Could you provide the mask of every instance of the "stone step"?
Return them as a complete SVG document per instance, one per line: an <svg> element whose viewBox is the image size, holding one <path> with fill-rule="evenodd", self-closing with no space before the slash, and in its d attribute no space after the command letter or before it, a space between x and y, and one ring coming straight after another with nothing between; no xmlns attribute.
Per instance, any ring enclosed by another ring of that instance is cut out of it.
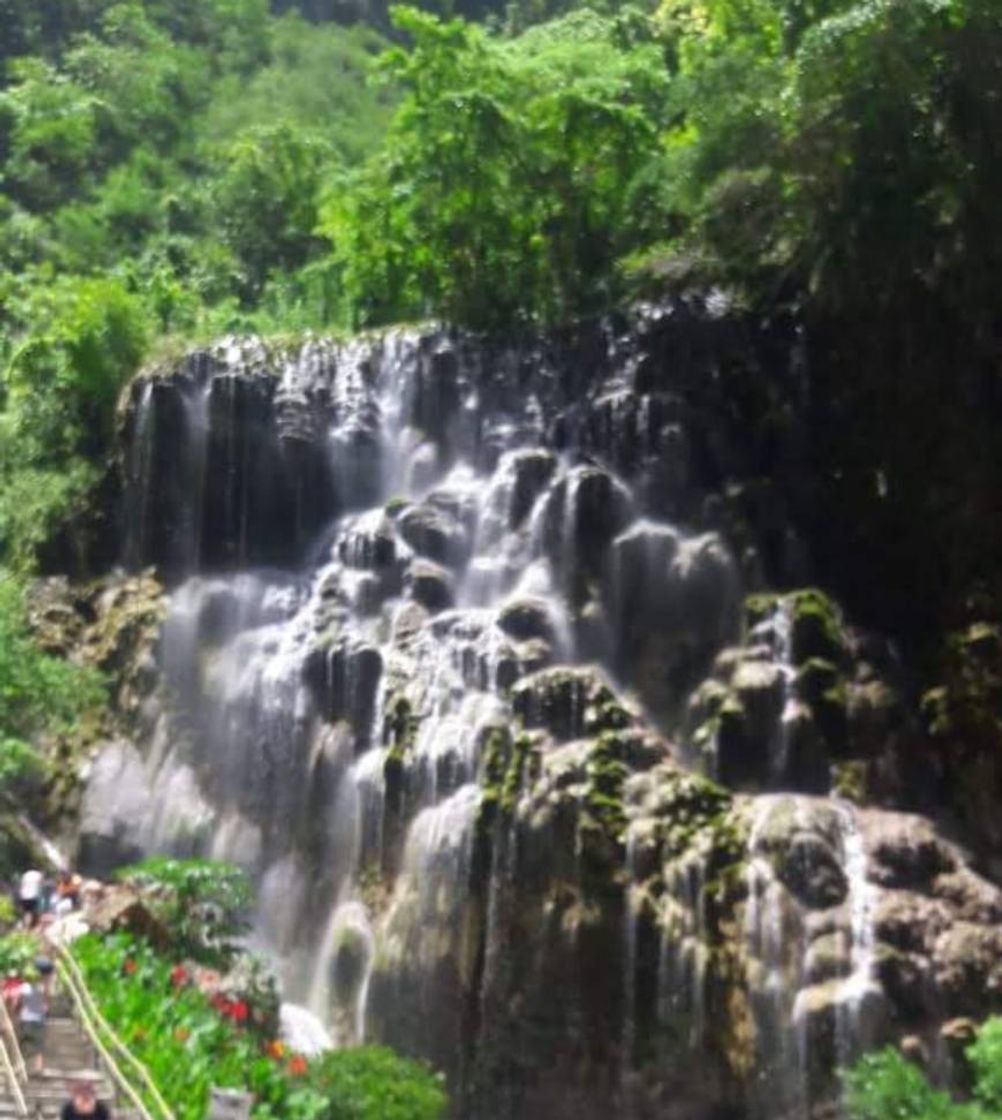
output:
<svg viewBox="0 0 1002 1120"><path fill-rule="evenodd" d="M33 1074L31 1078L32 1082L71 1078L76 1080L97 1082L104 1080L104 1075L98 1070L94 1069L90 1063L86 1063L78 1067L74 1065L58 1066L54 1064L43 1071L41 1075Z"/></svg>
<svg viewBox="0 0 1002 1120"><path fill-rule="evenodd" d="M34 1120L59 1120L65 1099L57 1105L46 1105L40 1108L29 1106L29 1119ZM12 1100L0 1099L0 1120L21 1120L21 1116ZM134 1111L124 1111L116 1108L111 1112L115 1120L140 1120Z"/></svg>
<svg viewBox="0 0 1002 1120"><path fill-rule="evenodd" d="M42 1091L29 1090L24 1093L26 1099L34 1102L45 1103L65 1101L68 1095L70 1087L74 1083L73 1079L62 1083L56 1083ZM113 1096L108 1086L98 1085L95 1090L99 1098L108 1099Z"/></svg>

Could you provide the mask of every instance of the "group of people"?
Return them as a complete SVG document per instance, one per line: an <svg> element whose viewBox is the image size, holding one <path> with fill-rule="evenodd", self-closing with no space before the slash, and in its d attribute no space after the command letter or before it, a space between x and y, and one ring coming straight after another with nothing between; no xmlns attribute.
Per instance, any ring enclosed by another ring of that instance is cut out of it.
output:
<svg viewBox="0 0 1002 1120"><path fill-rule="evenodd" d="M80 876L67 869L61 870L53 882L41 870L29 869L22 874L17 889L17 904L22 916L22 924L29 930L39 925L45 913L62 916L79 908L84 883Z"/></svg>
<svg viewBox="0 0 1002 1120"><path fill-rule="evenodd" d="M51 957L51 931L56 920L79 908L84 884L79 876L67 870L61 871L53 882L39 870L31 869L22 874L17 885L16 900L22 929L36 936L38 953L31 965L15 973L10 973L3 979L0 994L7 1008L11 1022L16 1023L18 1044L26 1064L34 1075L41 1076L44 1071L46 1026L49 1011L54 967ZM107 1105L97 1100L94 1085L84 1079L71 1084L70 1095L61 1112L61 1120L110 1120Z"/></svg>

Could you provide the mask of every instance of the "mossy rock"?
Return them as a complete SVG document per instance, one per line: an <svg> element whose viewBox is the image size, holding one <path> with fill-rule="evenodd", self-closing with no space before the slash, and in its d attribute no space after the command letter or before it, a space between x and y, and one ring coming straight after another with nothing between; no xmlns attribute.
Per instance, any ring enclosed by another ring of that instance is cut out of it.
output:
<svg viewBox="0 0 1002 1120"><path fill-rule="evenodd" d="M411 750L415 744L420 725L420 718L414 713L411 701L403 694L398 693L388 699L385 709L383 728L383 740L385 744L402 756Z"/></svg>
<svg viewBox="0 0 1002 1120"><path fill-rule="evenodd" d="M840 687L844 688L844 678L838 666L828 660L818 657L812 657L800 666L796 675L795 684L797 695L807 704L813 706L817 703L829 692Z"/></svg>
<svg viewBox="0 0 1002 1120"><path fill-rule="evenodd" d="M799 665L812 658L821 658L838 664L844 660L846 653L846 641L839 612L835 604L819 589L805 589L791 594L788 598L791 622L791 653L794 664Z"/></svg>
<svg viewBox="0 0 1002 1120"><path fill-rule="evenodd" d="M659 786L657 814L662 824L661 832L666 860L676 858L687 852L700 832L719 828L727 818L733 805L733 799L727 791L708 778L692 773L672 769L666 775L666 780Z"/></svg>
<svg viewBox="0 0 1002 1120"><path fill-rule="evenodd" d="M393 496L384 504L384 511L389 518L394 519L410 506L411 502L407 498L399 496Z"/></svg>
<svg viewBox="0 0 1002 1120"><path fill-rule="evenodd" d="M848 735L848 688L841 670L829 660L813 656L801 666L796 677L796 694L810 707L816 725L822 736L829 751L837 754L844 752Z"/></svg>
<svg viewBox="0 0 1002 1120"><path fill-rule="evenodd" d="M975 622L955 641L960 651L985 665L1002 666L1002 631L997 625L986 622Z"/></svg>
<svg viewBox="0 0 1002 1120"><path fill-rule="evenodd" d="M715 719L729 694L728 686L713 678L708 678L702 682L689 698L688 705L688 713L690 726L699 727L709 721Z"/></svg>
<svg viewBox="0 0 1002 1120"><path fill-rule="evenodd" d="M774 614L780 602L780 596L774 593L756 593L745 597L744 604L744 617L747 630L751 630Z"/></svg>
<svg viewBox="0 0 1002 1120"><path fill-rule="evenodd" d="M865 805L869 799L869 766L866 760L857 759L833 763L832 769L832 791L835 795L859 805Z"/></svg>

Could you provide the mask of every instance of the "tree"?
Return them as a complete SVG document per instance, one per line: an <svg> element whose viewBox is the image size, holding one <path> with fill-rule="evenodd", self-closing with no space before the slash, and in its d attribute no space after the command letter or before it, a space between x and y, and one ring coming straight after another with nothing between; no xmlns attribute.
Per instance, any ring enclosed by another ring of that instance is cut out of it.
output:
<svg viewBox="0 0 1002 1120"><path fill-rule="evenodd" d="M300 269L323 245L315 233L318 220L318 197L323 175L333 158L329 146L311 134L281 125L249 131L240 137L228 150L226 166L213 188L213 204L220 236L243 267L245 299L251 302L260 294L270 274Z"/></svg>
<svg viewBox="0 0 1002 1120"><path fill-rule="evenodd" d="M508 43L459 20L445 22L413 8L394 9L395 25L410 36L413 45L388 52L383 66L405 93L384 151L350 182L332 190L323 225L334 246L359 318L366 323L431 313L455 322L487 329L529 318L562 319L608 305L617 296L617 260L635 246L644 224L631 213L631 187L656 151L667 85L658 49L652 42L629 38L629 20L613 21L582 13Z"/></svg>
<svg viewBox="0 0 1002 1120"><path fill-rule="evenodd" d="M89 708L100 705L103 695L102 685L96 675L43 652L34 640L28 627L22 582L0 567L0 797L7 796L20 780L38 773L42 767L41 754L30 744L45 736L65 730Z"/></svg>
<svg viewBox="0 0 1002 1120"><path fill-rule="evenodd" d="M14 82L0 93L0 121L7 134L8 157L4 165L3 182L5 191L29 210L48 210L67 199L89 175L95 154L97 139L97 103L91 94L41 59L27 58L10 64L9 70Z"/></svg>

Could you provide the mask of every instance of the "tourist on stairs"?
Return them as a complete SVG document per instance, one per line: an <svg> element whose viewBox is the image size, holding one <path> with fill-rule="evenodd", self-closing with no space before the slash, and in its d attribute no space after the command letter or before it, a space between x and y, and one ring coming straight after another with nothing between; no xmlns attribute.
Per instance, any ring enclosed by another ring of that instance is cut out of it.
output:
<svg viewBox="0 0 1002 1120"><path fill-rule="evenodd" d="M26 975L26 979L19 991L17 997L19 1044L26 1063L36 1075L41 1075L44 1068L45 1031L48 1008L48 1000L44 982L40 982L37 970L32 968Z"/></svg>
<svg viewBox="0 0 1002 1120"><path fill-rule="evenodd" d="M80 876L65 868L59 874L55 888L55 901L53 909L57 915L63 915L78 908L82 883Z"/></svg>
<svg viewBox="0 0 1002 1120"><path fill-rule="evenodd" d="M36 869L29 869L21 876L18 893L18 902L23 913L27 927L32 928L36 921L41 908L41 898L44 879L43 873Z"/></svg>
<svg viewBox="0 0 1002 1120"><path fill-rule="evenodd" d="M72 1085L70 1099L64 1106L61 1113L61 1120L110 1120L109 1110L103 1103L97 1100L94 1086L88 1082L82 1081Z"/></svg>

